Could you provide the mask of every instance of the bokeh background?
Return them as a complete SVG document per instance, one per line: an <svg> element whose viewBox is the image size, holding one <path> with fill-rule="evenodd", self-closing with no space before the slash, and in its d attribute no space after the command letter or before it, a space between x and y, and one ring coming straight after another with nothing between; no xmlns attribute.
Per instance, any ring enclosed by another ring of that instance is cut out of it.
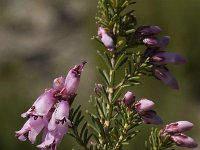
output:
<svg viewBox="0 0 200 150"><path fill-rule="evenodd" d="M19 0L0 0L0 102L0 150L22 150L20 149L33 150L37 148L28 142L21 142L16 139L14 131L19 130L26 120L21 118L20 114L28 109L37 97L44 89L52 86L52 80L56 77L66 74L68 69L78 63L84 60L88 62L83 74L75 104L83 104L83 111L91 107L88 103L89 95L93 93L93 84L97 82L99 77L94 67L100 63L95 51L101 48L96 42L89 40L96 32L95 16L97 0ZM188 63L183 66L170 66L170 68L180 84L180 90L176 91L170 89L160 82L152 78L145 79L145 85L132 89L136 94L138 99L144 97L148 98L156 102L156 109L165 121L167 123L179 120L188 120L196 124L194 129L186 134L195 138L200 146L200 98L200 52L199 48L200 40L200 0L183 0L179 1L169 0L137 0L137 4L134 7L139 25L159 25L163 30L162 35L167 35L171 36L171 41L168 47L168 51L176 51L182 54L188 59ZM144 150L144 142L151 126L144 126L140 128L144 130L132 141L130 145L125 147L125 150ZM70 136L66 136L58 149L71 149L82 150ZM38 139L37 144L41 143ZM200 150L200 148L195 149Z"/></svg>

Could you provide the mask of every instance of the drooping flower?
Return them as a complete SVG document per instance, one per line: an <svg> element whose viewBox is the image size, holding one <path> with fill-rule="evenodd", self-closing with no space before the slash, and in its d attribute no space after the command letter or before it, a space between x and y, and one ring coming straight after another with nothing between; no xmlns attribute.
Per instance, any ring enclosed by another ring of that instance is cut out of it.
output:
<svg viewBox="0 0 200 150"><path fill-rule="evenodd" d="M33 103L33 104L29 110L21 115L22 117L26 117L31 115L38 116L43 116L47 115L49 111L56 102L56 100L54 96L55 92L55 90L51 89L46 91Z"/></svg>
<svg viewBox="0 0 200 150"><path fill-rule="evenodd" d="M192 129L194 125L192 125L194 124L188 121L177 121L179 122L171 123L167 125L166 126L163 130L163 132L170 133L177 133L186 131Z"/></svg>
<svg viewBox="0 0 200 150"><path fill-rule="evenodd" d="M24 141L28 139L33 143L34 143L38 134L43 130L43 142L36 147L43 149L49 149L56 150L57 145L60 143L67 131L69 125L71 125L68 119L69 115L70 104L72 103L72 100L76 94L77 89L80 81L80 76L84 66L86 62L85 62L71 69L68 73L66 79L63 77L59 77L53 80L53 88L47 90L35 101L30 109L26 112L22 114L22 117L29 117L28 121L24 125L20 131L16 131L16 136L19 140Z"/></svg>
<svg viewBox="0 0 200 150"><path fill-rule="evenodd" d="M34 144L37 136L45 126L46 125L48 124L48 120L47 120L46 116L42 117L34 116L30 116L30 117L24 125L21 130L17 131L16 132L16 137L21 141L26 141L27 139L31 141L32 144Z"/></svg>
<svg viewBox="0 0 200 150"><path fill-rule="evenodd" d="M160 80L170 87L174 89L179 89L179 86L177 81L174 77L165 66L153 66L152 71L153 71L153 75L158 79Z"/></svg>
<svg viewBox="0 0 200 150"><path fill-rule="evenodd" d="M194 148L198 146L198 145L193 138L190 137L182 133L178 133L176 134L175 134L171 136L171 140L175 142L178 146L190 148Z"/></svg>
<svg viewBox="0 0 200 150"><path fill-rule="evenodd" d="M155 111L151 110L144 112L143 113L141 116L142 119L144 123L149 124L153 124L158 125L163 124L163 120L159 117Z"/></svg>
<svg viewBox="0 0 200 150"><path fill-rule="evenodd" d="M155 65L159 65L160 66L170 64L176 64L174 65L184 64L186 63L186 59L179 54L172 52L158 51L153 52L150 56L149 54L150 60L150 62Z"/></svg>
<svg viewBox="0 0 200 150"><path fill-rule="evenodd" d="M142 41L147 47L151 48L160 49L158 50L163 50L169 43L169 41L170 37L168 36L164 36L159 38L151 37L147 37L142 40Z"/></svg>
<svg viewBox="0 0 200 150"><path fill-rule="evenodd" d="M106 48L110 51L114 51L115 49L115 44L113 39L109 33L102 27L99 27L98 30L98 35L100 39Z"/></svg>
<svg viewBox="0 0 200 150"><path fill-rule="evenodd" d="M135 32L136 35L139 36L152 36L157 34L161 32L161 28L158 26L154 26L144 25L139 27L138 27Z"/></svg>
<svg viewBox="0 0 200 150"><path fill-rule="evenodd" d="M197 147L197 142L196 144L195 140L188 136L182 133L183 132L189 130L193 127L193 124L191 122L187 121L177 121L179 122L171 123L167 125L162 129L160 133L161 133L161 137L162 136L170 135L171 142L172 141L177 145L182 147L193 148Z"/></svg>
<svg viewBox="0 0 200 150"><path fill-rule="evenodd" d="M153 101L146 99L142 99L136 103L135 106L136 111L139 113L147 111L152 110L154 106L155 105Z"/></svg>
<svg viewBox="0 0 200 150"><path fill-rule="evenodd" d="M41 148L46 148L54 150L56 150L57 145L62 141L63 137L66 133L68 128L68 126L70 123L68 119L69 115L69 111L70 107L68 101L66 101L62 100L58 105L57 107L52 115L52 117L48 125L48 130L45 137L44 141L39 145L36 147Z"/></svg>
<svg viewBox="0 0 200 150"><path fill-rule="evenodd" d="M153 124L158 125L163 123L163 121L157 114L153 109L154 105L155 105L154 102L147 99L141 99L141 100L135 103L134 106L135 111L139 114L143 122L147 124Z"/></svg>

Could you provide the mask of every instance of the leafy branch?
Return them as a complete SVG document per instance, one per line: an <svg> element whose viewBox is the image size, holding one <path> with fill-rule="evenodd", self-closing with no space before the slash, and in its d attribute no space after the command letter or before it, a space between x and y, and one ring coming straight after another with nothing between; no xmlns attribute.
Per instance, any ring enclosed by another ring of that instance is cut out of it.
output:
<svg viewBox="0 0 200 150"><path fill-rule="evenodd" d="M82 111L80 110L81 106L80 104L74 111L72 108L69 118L71 122L71 124L70 128L72 132L69 132L68 134L75 139L76 139L76 140L85 150L89 150L93 149L93 146L89 144L91 137L92 139L93 134L91 132L89 135L89 130L87 128L88 123L86 122L85 121L83 125L81 125L83 121L84 117L82 114Z"/></svg>
<svg viewBox="0 0 200 150"><path fill-rule="evenodd" d="M161 134L161 130L160 132L157 128L153 129L155 128L152 128L151 133L149 137L148 141L145 142L145 146L146 150L164 150L166 149L175 150L174 147L175 146L174 142L170 140L170 136L169 135L165 136L162 136Z"/></svg>

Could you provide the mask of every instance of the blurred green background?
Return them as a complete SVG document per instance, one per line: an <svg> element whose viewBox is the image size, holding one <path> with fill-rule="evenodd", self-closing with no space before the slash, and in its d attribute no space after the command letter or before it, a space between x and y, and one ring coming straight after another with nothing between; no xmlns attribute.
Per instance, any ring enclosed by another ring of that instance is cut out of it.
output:
<svg viewBox="0 0 200 150"><path fill-rule="evenodd" d="M31 145L30 142L21 142L16 139L14 131L19 130L26 120L21 118L20 114L28 109L37 97L44 89L52 86L52 80L56 77L66 74L69 68L85 59L88 63L84 71L75 104L83 104L83 110L89 109L90 105L88 103L89 95L93 93L93 84L97 82L99 77L94 67L100 63L95 51L99 48L95 42L89 39L96 33L95 17L97 0L19 0L0 0L0 98L1 102L0 109L0 150L18 150L22 149L31 150L36 149L35 145ZM150 99L156 102L156 110L166 123L173 122L180 120L188 120L196 124L194 129L186 134L193 137L200 144L200 130L199 125L200 121L200 111L199 107L200 103L200 61L200 52L199 48L200 40L200 0L182 0L178 1L170 0L137 0L137 4L134 7L139 25L159 25L163 30L162 35L167 35L171 36L171 41L168 47L168 51L176 51L182 54L188 59L188 63L183 66L170 66L171 70L179 82L181 89L176 91L170 89L160 82L152 78L146 78L144 86L138 87L132 89L136 94L138 99L145 97ZM125 147L126 150L144 150L144 142L151 126L143 129L144 125L141 132L138 137L131 141L130 145ZM72 149L81 150L71 137L66 136L58 149ZM38 139L37 144L41 141ZM200 148L195 149L200 150Z"/></svg>

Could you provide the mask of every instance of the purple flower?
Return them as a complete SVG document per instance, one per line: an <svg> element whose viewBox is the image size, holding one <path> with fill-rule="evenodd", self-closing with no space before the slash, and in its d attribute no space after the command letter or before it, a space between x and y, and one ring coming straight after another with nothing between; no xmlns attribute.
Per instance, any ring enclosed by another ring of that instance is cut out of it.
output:
<svg viewBox="0 0 200 150"><path fill-rule="evenodd" d="M194 126L191 122L187 121L180 121L173 123L166 125L166 126L163 130L163 132L173 134L171 133L176 133L183 132L189 130Z"/></svg>
<svg viewBox="0 0 200 150"><path fill-rule="evenodd" d="M55 150L57 146L61 141L66 133L68 128L68 126L70 123L70 121L68 119L69 115L69 111L70 107L68 101L66 101L62 100L58 105L53 114L52 113L52 117L48 125L48 130L45 137L44 141L39 145L36 147L41 148L46 148Z"/></svg>
<svg viewBox="0 0 200 150"><path fill-rule="evenodd" d="M63 77L57 77L59 78L55 78L53 82L53 88L58 91L62 90L64 86L65 80L65 78Z"/></svg>
<svg viewBox="0 0 200 150"><path fill-rule="evenodd" d="M83 68L86 62L83 62L83 63L77 66L76 66L69 71L65 80L64 87L66 90L66 94L68 98L69 98L75 94L78 88L80 80L80 77L83 70Z"/></svg>
<svg viewBox="0 0 200 150"><path fill-rule="evenodd" d="M155 111L151 110L150 110L146 112L144 112L141 116L141 117L144 123L149 124L153 124L158 125L163 124L163 120L157 115Z"/></svg>
<svg viewBox="0 0 200 150"><path fill-rule="evenodd" d="M160 33L161 30L159 26L151 26L146 25L138 27L135 33L138 35L145 36L150 36Z"/></svg>
<svg viewBox="0 0 200 150"><path fill-rule="evenodd" d="M33 145L36 139L36 137L47 124L48 122L46 117L30 116L30 117L26 123L24 125L21 130L17 131L16 132L16 137L21 141L26 141L27 139L31 141L31 142Z"/></svg>
<svg viewBox="0 0 200 150"><path fill-rule="evenodd" d="M56 101L55 97L54 99L55 90L51 89L46 91L33 103L33 104L31 108L26 112L21 115L22 117L26 117L31 115L38 116L43 116L47 115L49 111L55 103Z"/></svg>
<svg viewBox="0 0 200 150"><path fill-rule="evenodd" d="M109 35L109 34L103 27L99 27L98 31L98 35L100 39L106 48L110 51L114 51L115 50L115 46L113 38Z"/></svg>
<svg viewBox="0 0 200 150"><path fill-rule="evenodd" d="M190 137L184 134L180 133L176 134L171 136L171 140L175 142L178 146L190 148L194 148L198 146L196 142Z"/></svg>
<svg viewBox="0 0 200 150"><path fill-rule="evenodd" d="M153 48L157 48L161 50L165 48L169 43L170 36L169 38L169 36L165 36L160 38L150 37L145 38L141 41L148 47Z"/></svg>
<svg viewBox="0 0 200 150"><path fill-rule="evenodd" d="M40 143L42 144L37 145L37 147L43 149L47 149L56 150L58 145L59 145L62 140L65 133L67 132L68 126L67 126L64 124L59 124L56 129L57 130L49 131L47 132L45 137L44 142Z"/></svg>
<svg viewBox="0 0 200 150"><path fill-rule="evenodd" d="M152 109L154 106L154 102L147 99L143 99L139 101L135 104L135 108L138 113L146 112L147 111L152 110Z"/></svg>
<svg viewBox="0 0 200 150"><path fill-rule="evenodd" d="M179 89L179 88L178 84L176 80L173 76L165 66L153 66L153 68L152 68L154 76L158 79L162 81L170 87L174 89Z"/></svg>
<svg viewBox="0 0 200 150"><path fill-rule="evenodd" d="M124 96L123 101L126 106L130 106L134 103L135 99L135 95L133 93L128 91Z"/></svg>
<svg viewBox="0 0 200 150"><path fill-rule="evenodd" d="M58 105L53 114L52 113L52 117L48 125L48 130L51 130L49 131L55 130L58 124L66 124L64 123L69 122L68 119L69 115L69 111L70 107L68 101L66 101L62 100Z"/></svg>
<svg viewBox="0 0 200 150"><path fill-rule="evenodd" d="M159 51L154 52L150 57L149 55L151 63L157 65L175 64L184 64L186 63L186 59L179 54L171 52Z"/></svg>

